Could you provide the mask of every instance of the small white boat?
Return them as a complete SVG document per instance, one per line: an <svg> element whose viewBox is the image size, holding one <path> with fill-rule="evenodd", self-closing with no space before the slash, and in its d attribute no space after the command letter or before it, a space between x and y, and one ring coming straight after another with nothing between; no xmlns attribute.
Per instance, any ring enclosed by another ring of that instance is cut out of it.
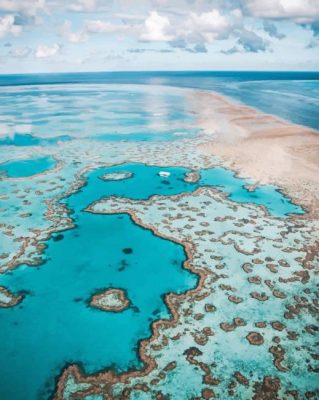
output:
<svg viewBox="0 0 319 400"><path fill-rule="evenodd" d="M159 176L164 177L168 177L172 174L170 172L164 171L160 171L158 174Z"/></svg>

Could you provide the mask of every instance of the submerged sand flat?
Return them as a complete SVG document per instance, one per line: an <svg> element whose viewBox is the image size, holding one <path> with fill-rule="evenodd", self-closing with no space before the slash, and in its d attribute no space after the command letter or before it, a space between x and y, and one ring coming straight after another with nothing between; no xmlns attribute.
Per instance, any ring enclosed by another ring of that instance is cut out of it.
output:
<svg viewBox="0 0 319 400"><path fill-rule="evenodd" d="M199 118L199 124L211 139L208 143L200 147L204 153L220 156L229 163L231 167L243 176L254 179L257 183L264 184L272 183L278 186L291 197L308 209L314 217L319 218L319 133L311 129L289 123L274 116L264 114L244 105L232 102L221 95L201 92L192 96L195 111Z"/></svg>

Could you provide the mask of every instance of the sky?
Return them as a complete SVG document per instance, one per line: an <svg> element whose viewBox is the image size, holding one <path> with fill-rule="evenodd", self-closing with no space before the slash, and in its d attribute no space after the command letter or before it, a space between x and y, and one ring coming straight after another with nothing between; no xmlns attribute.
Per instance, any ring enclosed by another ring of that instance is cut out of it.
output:
<svg viewBox="0 0 319 400"><path fill-rule="evenodd" d="M47 0L0 0L0 73L28 73L51 72L153 70L319 70L319 0Z"/></svg>

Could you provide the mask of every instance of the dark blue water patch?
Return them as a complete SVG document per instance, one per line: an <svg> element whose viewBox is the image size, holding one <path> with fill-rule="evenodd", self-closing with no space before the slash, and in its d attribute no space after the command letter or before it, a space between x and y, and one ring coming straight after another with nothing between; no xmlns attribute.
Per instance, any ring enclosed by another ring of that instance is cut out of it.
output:
<svg viewBox="0 0 319 400"><path fill-rule="evenodd" d="M49 138L42 138L29 134L16 134L11 137L4 137L0 138L0 146L11 146L9 145L25 147L26 146L43 146L54 145L61 141L63 142L67 141L72 140L72 137L67 135L63 135L55 137Z"/></svg>
<svg viewBox="0 0 319 400"><path fill-rule="evenodd" d="M169 167L147 166L143 164L123 164L118 166L106 167L97 169L91 172L87 176L89 186L82 198L84 201L81 205L77 200L76 204L72 201L72 208L79 207L84 207L96 199L95 193L99 193L102 197L115 196L123 197L136 200L144 200L154 195L172 196L177 194L193 192L200 187L208 186L218 188L227 194L230 200L240 203L251 203L264 206L270 214L279 217L284 217L289 214L303 214L304 212L300 206L294 204L274 186L268 185L262 185L251 191L247 189L247 181L238 177L231 171L227 169L218 167L200 170L200 180L195 183L187 183L184 179L186 173L191 171L189 169L180 167ZM128 171L133 173L133 177L127 180L113 181L104 181L98 178L102 175L122 171ZM170 173L169 177L162 177L158 174L162 171Z"/></svg>
<svg viewBox="0 0 319 400"><path fill-rule="evenodd" d="M38 156L40 157L35 157L27 159L19 159L10 161L0 164L0 175L3 175L12 178L29 177L38 174L42 173L55 167L57 161L53 157L49 156Z"/></svg>
<svg viewBox="0 0 319 400"><path fill-rule="evenodd" d="M0 333L0 398L19 400L47 399L53 390L54 380L68 363L81 363L85 372L91 374L110 367L118 371L142 367L137 353L138 341L149 336L151 322L159 318L170 318L169 313L163 299L164 294L170 292L180 293L197 285L197 276L183 269L182 264L186 257L182 246L154 235L151 231L136 226L127 215L98 215L82 211L83 207L88 205L87 200L94 200L104 195L104 185L91 187L94 180L90 179L85 187L65 200L69 208L74 206L72 216L76 222L76 228L53 236L46 244L45 263L38 267L21 266L12 272L0 276L0 283L16 293L28 293L20 305L9 309L0 309L1 328ZM93 294L110 287L121 288L126 291L132 307L120 313L105 312L88 306L87 302Z"/></svg>

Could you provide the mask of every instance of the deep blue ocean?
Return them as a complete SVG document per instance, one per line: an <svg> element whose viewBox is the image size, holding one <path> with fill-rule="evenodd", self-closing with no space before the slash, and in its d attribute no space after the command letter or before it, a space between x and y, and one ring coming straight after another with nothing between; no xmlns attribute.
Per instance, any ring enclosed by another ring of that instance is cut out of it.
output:
<svg viewBox="0 0 319 400"><path fill-rule="evenodd" d="M273 114L295 123L319 129L319 72L286 71L183 71L175 72L101 72L79 73L39 74L28 74L0 75L0 86L78 83L111 83L164 85L180 87L197 88L207 90L214 90L267 113Z"/></svg>

